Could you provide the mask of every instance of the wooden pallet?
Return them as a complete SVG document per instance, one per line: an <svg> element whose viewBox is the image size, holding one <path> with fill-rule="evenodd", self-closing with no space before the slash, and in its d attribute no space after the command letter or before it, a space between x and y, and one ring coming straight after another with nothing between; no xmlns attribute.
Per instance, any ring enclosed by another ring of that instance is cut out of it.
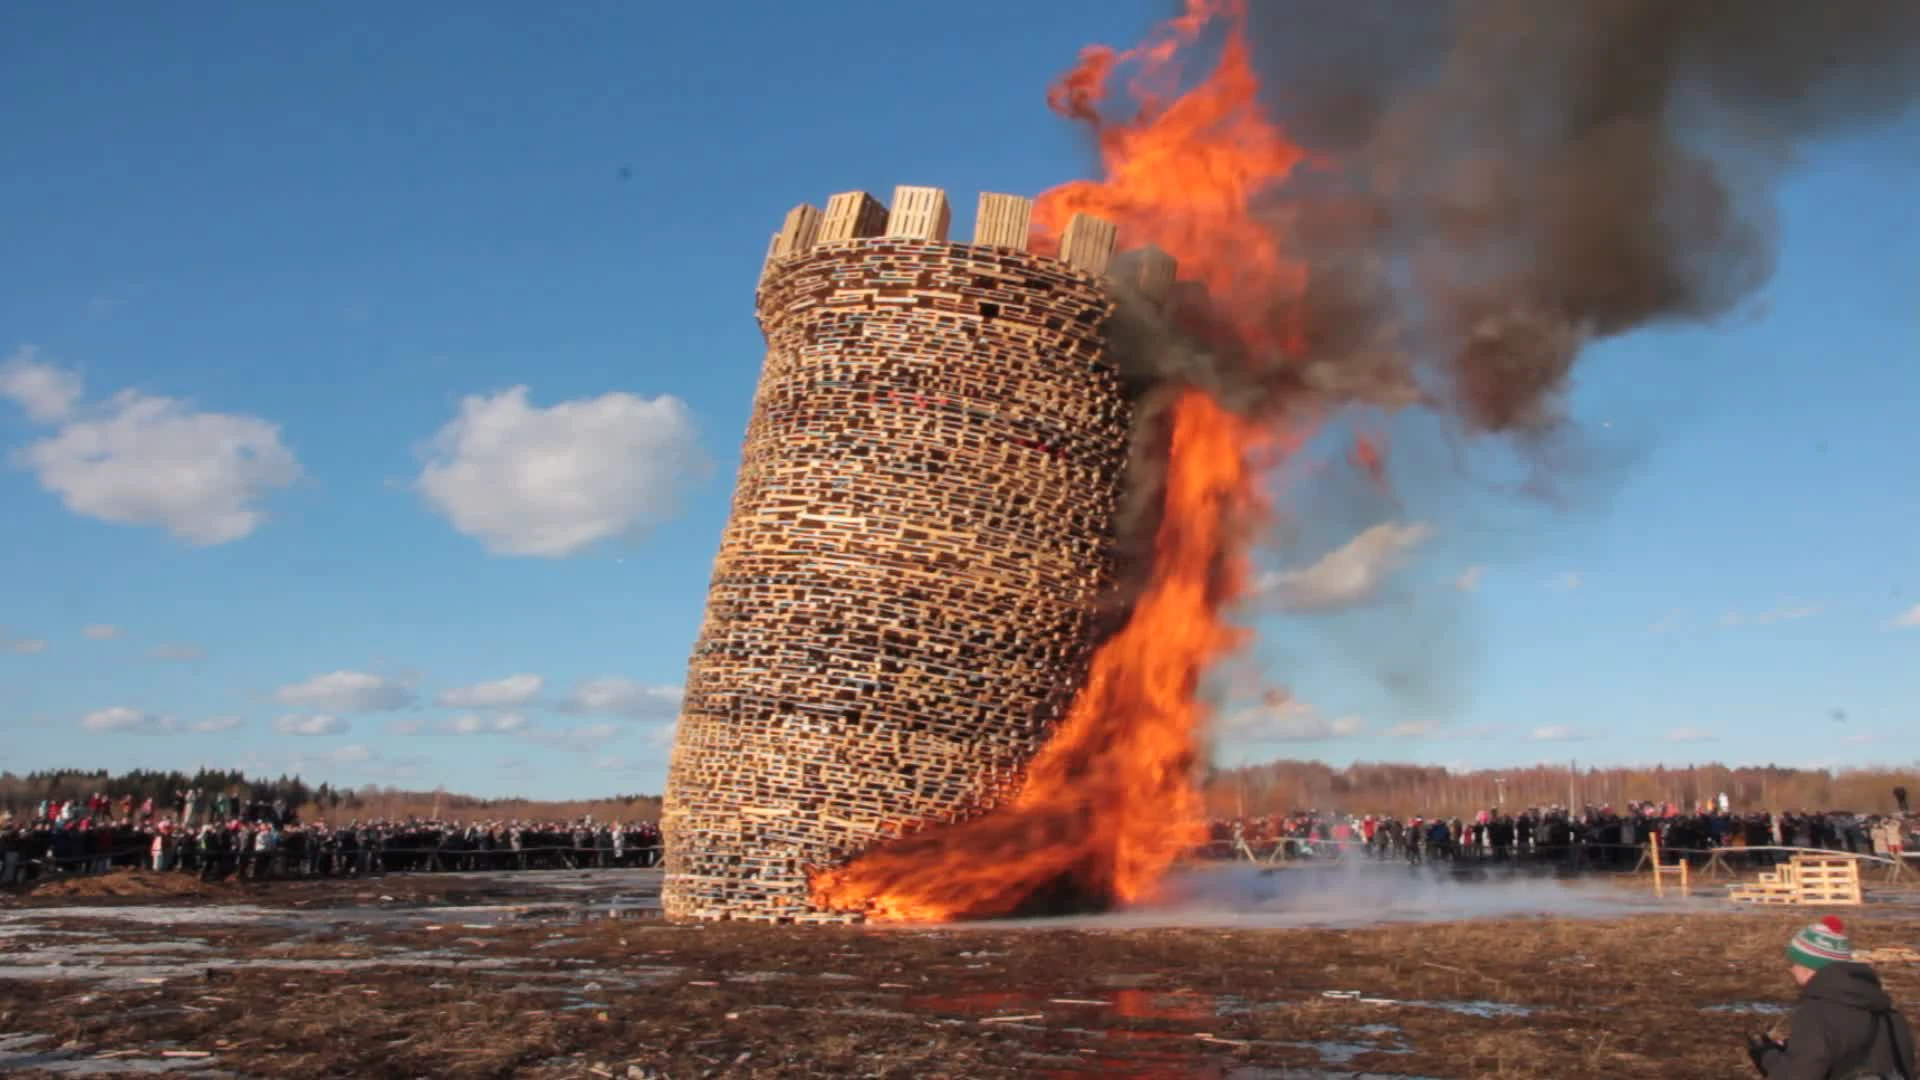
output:
<svg viewBox="0 0 1920 1080"><path fill-rule="evenodd" d="M1798 855L1788 865L1761 874L1754 883L1730 887L1728 897L1734 902L1770 905L1854 906L1863 903L1858 860L1846 857Z"/></svg>

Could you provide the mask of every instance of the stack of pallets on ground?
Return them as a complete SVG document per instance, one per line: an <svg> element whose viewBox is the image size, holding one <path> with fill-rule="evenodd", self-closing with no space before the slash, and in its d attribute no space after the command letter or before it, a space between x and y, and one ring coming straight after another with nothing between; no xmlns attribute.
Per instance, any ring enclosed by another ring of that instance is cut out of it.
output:
<svg viewBox="0 0 1920 1080"><path fill-rule="evenodd" d="M1774 905L1858 905L1863 902L1858 860L1843 856L1795 855L1788 864L1773 871L1763 872L1755 883L1733 886L1729 891L1729 899L1737 902Z"/></svg>

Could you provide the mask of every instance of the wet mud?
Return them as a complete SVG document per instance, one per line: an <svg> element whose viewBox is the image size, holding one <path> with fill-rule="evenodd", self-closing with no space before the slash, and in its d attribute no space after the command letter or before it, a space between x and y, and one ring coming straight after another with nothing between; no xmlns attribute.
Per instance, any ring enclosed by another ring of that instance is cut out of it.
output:
<svg viewBox="0 0 1920 1080"><path fill-rule="evenodd" d="M1579 919L1545 905L1537 915L1459 916L1489 906L1474 898L1446 900L1431 916L1358 925L1286 924L1272 903L1237 927L1214 891L1202 925L1182 925L1180 909L1149 919L932 928L664 924L657 916L657 873L614 871L570 874L458 875L236 887L212 896L14 896L0 913L0 1072L10 1076L131 1075L266 1077L1115 1077L1264 1079L1270 1077L1723 1077L1745 1070L1744 1034L1782 1024L1794 990L1783 969L1781 943L1813 913L1735 910L1712 900L1652 907L1629 891L1615 908L1586 893ZM1861 948L1920 945L1920 911L1879 902L1846 914ZM1886 964L1881 971L1897 1001L1920 1013L1920 964Z"/></svg>

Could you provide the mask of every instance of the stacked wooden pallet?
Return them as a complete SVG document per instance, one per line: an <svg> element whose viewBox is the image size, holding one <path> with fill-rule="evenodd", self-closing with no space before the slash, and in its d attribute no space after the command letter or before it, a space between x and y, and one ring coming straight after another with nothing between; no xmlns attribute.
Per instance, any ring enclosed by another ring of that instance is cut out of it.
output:
<svg viewBox="0 0 1920 1080"><path fill-rule="evenodd" d="M1797 855L1785 866L1761 874L1756 882L1731 887L1728 898L1737 902L1770 905L1858 905L1863 902L1858 861L1850 857Z"/></svg>

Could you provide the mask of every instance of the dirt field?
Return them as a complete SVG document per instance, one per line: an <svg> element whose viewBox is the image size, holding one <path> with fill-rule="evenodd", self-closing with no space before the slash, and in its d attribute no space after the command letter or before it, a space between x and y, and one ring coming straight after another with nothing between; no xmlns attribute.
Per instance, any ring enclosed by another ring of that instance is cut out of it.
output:
<svg viewBox="0 0 1920 1080"><path fill-rule="evenodd" d="M1782 1022L1793 993L1780 953L1786 937L1811 914L1720 910L1608 920L1531 918L1335 929L901 929L667 925L629 903L647 883L476 882L454 876L221 888L216 896L130 899L135 881L115 886L116 907L89 897L16 898L0 920L0 1072L23 1076L110 1065L175 1074L286 1077L1235 1077L1726 1077L1746 1074L1743 1035ZM1860 948L1920 945L1920 907L1879 902L1847 915ZM1920 964L1886 963L1882 975L1909 1012L1920 1012Z"/></svg>

